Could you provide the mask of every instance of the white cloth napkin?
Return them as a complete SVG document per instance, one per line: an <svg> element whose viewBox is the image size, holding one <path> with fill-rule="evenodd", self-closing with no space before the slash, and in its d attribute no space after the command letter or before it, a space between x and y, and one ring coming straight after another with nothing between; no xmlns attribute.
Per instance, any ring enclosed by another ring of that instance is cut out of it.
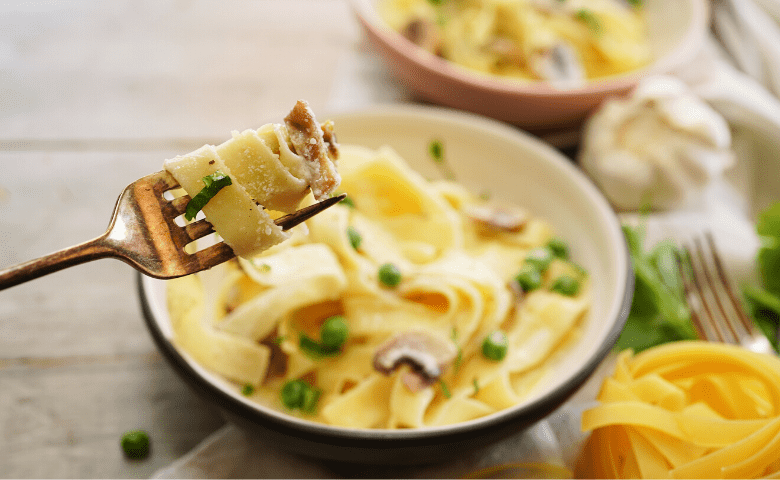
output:
<svg viewBox="0 0 780 480"><path fill-rule="evenodd" d="M758 244L753 221L756 213L771 202L780 200L780 164L774 146L780 144L780 102L776 96L780 91L780 0L713 0L713 39L694 64L674 73L726 118L732 128L733 144L737 158L736 166L723 177L712 183L704 193L703 201L686 209L651 215L646 220L648 246L663 238L687 239L706 230L711 231L734 283L753 282L756 277L754 259ZM227 425L210 436L193 450L167 467L155 472L153 478L325 478L336 477L455 478L494 466L511 463L542 462L572 469L585 435L580 430L580 413L591 405L603 378L612 373L610 356L584 386L568 402L542 421L495 444L449 462L418 467L336 466L317 460L289 454L260 439L247 436L234 426ZM372 104L409 100L408 95L394 83L378 62L362 48L344 58L342 64L343 78L337 80L331 103L333 111L366 107ZM637 221L636 215L627 214L622 219L628 222Z"/></svg>

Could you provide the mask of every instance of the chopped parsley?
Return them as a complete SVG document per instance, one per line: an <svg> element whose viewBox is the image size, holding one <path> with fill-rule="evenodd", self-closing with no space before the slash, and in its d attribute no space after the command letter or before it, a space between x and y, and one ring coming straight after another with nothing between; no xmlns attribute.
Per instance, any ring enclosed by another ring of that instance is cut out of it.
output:
<svg viewBox="0 0 780 480"><path fill-rule="evenodd" d="M203 177L204 188L189 201L186 207L185 214L186 221L194 219L198 212L223 188L232 184L231 178L220 171L216 171L210 175Z"/></svg>
<svg viewBox="0 0 780 480"><path fill-rule="evenodd" d="M587 25L589 29L595 33L599 33L601 29L601 24L597 16L593 11L586 9L581 9L576 12L575 17L583 22Z"/></svg>

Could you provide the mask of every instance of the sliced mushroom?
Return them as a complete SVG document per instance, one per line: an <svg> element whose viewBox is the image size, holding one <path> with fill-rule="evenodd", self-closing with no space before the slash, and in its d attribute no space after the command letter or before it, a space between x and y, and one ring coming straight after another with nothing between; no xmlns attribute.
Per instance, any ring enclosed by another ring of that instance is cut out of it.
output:
<svg viewBox="0 0 780 480"><path fill-rule="evenodd" d="M392 337L378 348L374 356L373 363L375 370L386 375L390 375L404 363L412 369L401 379L410 391L417 392L435 383L447 369L457 356L457 348L452 342L425 331L415 330L400 333Z"/></svg>
<svg viewBox="0 0 780 480"><path fill-rule="evenodd" d="M427 19L415 18L410 21L401 31L402 35L413 43L427 51L435 55L441 55L441 51L443 43L439 29L436 24Z"/></svg>
<svg viewBox="0 0 780 480"><path fill-rule="evenodd" d="M505 37L495 37L485 45L485 51L499 55L504 61L513 64L521 64L523 60L523 53L518 44L514 41Z"/></svg>
<svg viewBox="0 0 780 480"><path fill-rule="evenodd" d="M328 125L324 130L317 121L307 102L299 100L291 111L284 119L291 141L297 153L303 157L309 174L308 180L313 194L316 200L321 200L325 198L339 185L341 180L334 163L338 155L338 148L335 142L326 144L326 138L333 141L332 126Z"/></svg>
<svg viewBox="0 0 780 480"><path fill-rule="evenodd" d="M483 203L485 204L472 205L465 207L464 212L466 216L484 226L496 230L511 232L513 233L518 232L525 226L530 216L527 211L516 206L493 203Z"/></svg>
<svg viewBox="0 0 780 480"><path fill-rule="evenodd" d="M573 47L565 43L561 42L548 49L531 57L530 66L533 72L541 79L560 84L568 84L575 85L583 82L585 78L584 67Z"/></svg>

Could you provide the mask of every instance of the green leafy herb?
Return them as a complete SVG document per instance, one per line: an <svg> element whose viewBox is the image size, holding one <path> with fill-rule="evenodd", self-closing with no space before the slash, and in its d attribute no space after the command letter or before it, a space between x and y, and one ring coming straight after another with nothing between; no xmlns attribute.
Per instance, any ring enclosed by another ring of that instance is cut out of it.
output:
<svg viewBox="0 0 780 480"><path fill-rule="evenodd" d="M780 201L761 212L757 220L756 229L761 243L756 258L762 286L750 285L743 287L743 296L747 312L777 351L780 353L780 290L780 235Z"/></svg>
<svg viewBox="0 0 780 480"><path fill-rule="evenodd" d="M245 396L249 396L253 394L255 390L255 387L251 384L246 384L242 387L241 394Z"/></svg>
<svg viewBox="0 0 780 480"><path fill-rule="evenodd" d="M450 168L446 161L444 150L444 143L440 140L436 139L429 142L428 152L431 158L437 166L445 179L454 180L455 178L454 172Z"/></svg>
<svg viewBox="0 0 780 480"><path fill-rule="evenodd" d="M638 352L656 345L673 341L696 338L696 334L685 299L680 275L677 265L678 248L670 241L661 242L648 253L643 250L644 239L642 229L624 225L623 230L630 252L635 278L635 289L630 312L624 328L617 343L619 349L631 348Z"/></svg>
<svg viewBox="0 0 780 480"><path fill-rule="evenodd" d="M141 459L148 456L150 449L150 439L147 433L142 430L133 430L124 433L121 439L121 446L126 456L133 459Z"/></svg>
<svg viewBox="0 0 780 480"><path fill-rule="evenodd" d="M299 337L299 346L302 351L309 356L315 359L326 357L330 357L337 356L341 351L340 347L331 347L313 339L302 332Z"/></svg>
<svg viewBox="0 0 780 480"><path fill-rule="evenodd" d="M553 238L548 241L547 246L555 257L563 259L569 259L569 248L566 242L559 238Z"/></svg>
<svg viewBox="0 0 780 480"><path fill-rule="evenodd" d="M566 296L573 296L577 294L579 290L580 284L578 280L568 275L562 275L556 279L553 283L550 288L551 291L559 293Z"/></svg>
<svg viewBox="0 0 780 480"><path fill-rule="evenodd" d="M575 17L585 23L592 32L597 33L601 31L601 25L599 20L597 16L591 10L585 9L580 9L575 13Z"/></svg>
<svg viewBox="0 0 780 480"><path fill-rule="evenodd" d="M475 377L472 382L472 383L474 390L474 394L476 395L478 393L479 389L478 381L476 377Z"/></svg>
<svg viewBox="0 0 780 480"><path fill-rule="evenodd" d="M204 188L189 201L186 207L185 216L186 220L192 220L203 207L223 188L232 184L231 178L220 171L215 172L203 178Z"/></svg>
<svg viewBox="0 0 780 480"><path fill-rule="evenodd" d="M351 208L355 208L355 204L353 199L348 196L339 202L340 205Z"/></svg>
<svg viewBox="0 0 780 480"><path fill-rule="evenodd" d="M450 390L448 386L444 381L440 379L439 382L440 387L444 396L444 397L448 399L452 397Z"/></svg>
<svg viewBox="0 0 780 480"><path fill-rule="evenodd" d="M643 6L644 0L627 0L629 4L630 4L634 7L638 8Z"/></svg>

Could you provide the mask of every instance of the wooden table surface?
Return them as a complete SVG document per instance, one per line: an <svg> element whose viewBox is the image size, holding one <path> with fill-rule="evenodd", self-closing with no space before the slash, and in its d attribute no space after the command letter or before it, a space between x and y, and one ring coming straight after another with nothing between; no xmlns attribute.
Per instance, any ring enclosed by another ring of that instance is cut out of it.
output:
<svg viewBox="0 0 780 480"><path fill-rule="evenodd" d="M156 0L152 1L72 2L0 2L0 269L97 237L106 229L116 198L125 186L141 176L161 169L163 159L229 138L230 132L281 120L298 98L308 99L315 113L404 97L381 68L375 69L347 2L336 0L298 0L214 1ZM197 397L171 370L157 351L142 319L134 269L117 260L102 260L71 268L0 292L0 476L11 478L146 477L185 453L224 423L220 416ZM149 432L153 443L151 456L142 462L124 459L119 443L123 431L142 428Z"/></svg>

